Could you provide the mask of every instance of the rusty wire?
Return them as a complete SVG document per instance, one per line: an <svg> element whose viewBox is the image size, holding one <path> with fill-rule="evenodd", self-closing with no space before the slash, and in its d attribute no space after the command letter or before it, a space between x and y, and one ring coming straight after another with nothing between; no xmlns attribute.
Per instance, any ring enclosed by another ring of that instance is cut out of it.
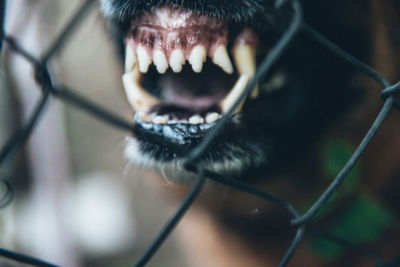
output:
<svg viewBox="0 0 400 267"><path fill-rule="evenodd" d="M392 85L387 79L372 68L354 57L327 39L303 21L300 0L277 0L275 5L278 9L283 5L292 5L294 12L291 24L271 51L266 57L259 67L254 78L247 86L245 92L237 99L236 103L196 148L189 154L185 163L186 169L197 174L197 179L192 188L176 213L165 226L142 256L134 266L144 266L154 255L179 222L201 191L205 181L209 179L258 197L284 210L292 216L291 224L297 231L290 246L283 257L280 266L286 266L297 249L304 237L308 223L338 188L359 159L393 107L400 107L399 102L395 99L394 94L400 91L400 82ZM381 98L385 102L375 121L350 159L331 184L307 212L301 214L291 203L239 181L212 172L196 165L196 160L207 148L221 129L222 130L232 113L259 80L266 75L295 36L300 31L308 34L311 38L336 55L355 67L361 72L377 81L382 87ZM5 10L6 0L0 0L0 50L6 43L10 49L24 57L28 62L34 66L36 80L42 90L42 95L30 117L23 123L0 149L0 167L10 155L24 145L44 111L46 105L50 98L55 97L75 106L83 111L92 115L110 125L131 132L132 124L62 85L53 84L53 79L48 64L50 60L66 46L67 39L71 37L78 26L82 23L84 16L91 8L95 0L86 0L80 9L67 24L44 55L40 58L33 57L30 52L23 49L13 37L8 35L4 32ZM5 249L0 249L0 257L35 266L56 266L56 265L25 255ZM377 266L397 266L400 262L400 255L385 263L382 257L359 246L353 249L372 258ZM12 187L9 181L0 176L0 181L3 182L8 192L5 196L0 196L0 209L12 201L13 193ZM331 236L331 240L350 248L355 246L346 241Z"/></svg>

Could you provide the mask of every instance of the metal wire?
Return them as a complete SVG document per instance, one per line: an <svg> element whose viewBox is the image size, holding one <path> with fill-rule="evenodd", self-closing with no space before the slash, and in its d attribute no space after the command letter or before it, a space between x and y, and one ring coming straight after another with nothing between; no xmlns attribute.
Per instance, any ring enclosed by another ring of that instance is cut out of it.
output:
<svg viewBox="0 0 400 267"><path fill-rule="evenodd" d="M323 36L310 26L303 22L301 5L298 0L276 0L275 5L278 9L285 5L291 5L293 10L293 17L289 26L275 46L265 58L258 68L255 76L247 86L244 93L238 98L233 106L197 147L189 154L184 165L187 170L197 174L196 182L176 213L168 222L134 266L144 266L154 255L180 221L197 197L207 179L220 183L260 198L287 212L292 218L291 224L297 230L292 242L281 261L280 266L286 266L304 238L306 226L317 212L321 209L329 198L341 185L379 129L392 108L400 106L394 95L400 91L400 81L392 86L386 78L369 66L354 57ZM357 68L361 72L375 80L383 87L381 94L384 104L375 121L352 156L331 184L307 212L302 214L290 203L278 197L236 180L210 171L196 165L196 160L201 156L217 135L224 127L236 108L257 83L261 79L268 74L271 68L288 46L299 31L306 33L314 40L330 51ZM42 95L30 117L25 121L0 149L0 165L26 142L44 111L47 103L52 96L58 98L66 103L71 104L110 125L131 132L133 124L97 105L65 86L53 84L53 78L49 69L48 62L65 47L68 40L93 6L94 0L86 0L78 11L66 25L59 35L41 58L37 58L20 46L12 36L8 36L4 31L5 11L6 0L0 0L0 50L5 42L11 50L25 58L28 62L34 66L36 80L42 90ZM386 263L378 254L355 246L350 242L333 237L329 238L334 241L348 247L352 247L361 253L376 260L376 266L397 266L400 262L400 255ZM0 249L0 256L12 260L34 266L57 266L50 263L11 251L4 249ZM0 196L0 209L12 200L13 191L10 182L4 182L9 195Z"/></svg>
<svg viewBox="0 0 400 267"><path fill-rule="evenodd" d="M13 200L15 195L15 192L8 178L6 180L2 174L0 174L0 184L1 186L1 183L4 188L4 194L3 192L1 196L0 194L0 209L7 207Z"/></svg>
<svg viewBox="0 0 400 267"><path fill-rule="evenodd" d="M39 259L25 255L14 252L0 248L0 256L13 260L17 262L40 267L58 267L60 266L50 263L49 263Z"/></svg>
<svg viewBox="0 0 400 267"><path fill-rule="evenodd" d="M295 13L291 24L286 32L282 36L275 46L266 57L258 69L253 79L249 82L244 91L224 116L220 119L218 124L214 127L199 145L191 152L186 161L186 165L190 164L198 159L205 151L209 146L215 137L221 131L233 114L236 109L245 98L256 85L258 81L262 79L268 72L272 66L277 60L287 46L294 37L301 25L302 13L299 2L296 0L292 2L293 9Z"/></svg>
<svg viewBox="0 0 400 267"><path fill-rule="evenodd" d="M294 226L303 224L309 221L321 208L326 202L329 198L337 189L355 165L373 138L391 109L393 104L393 97L389 97L378 116L365 137L360 144L344 167L328 188L314 204L301 218L293 220L292 223Z"/></svg>
<svg viewBox="0 0 400 267"><path fill-rule="evenodd" d="M197 181L183 202L181 206L177 212L165 226L147 250L135 265L137 267L144 266L151 258L156 252L168 236L179 222L190 207L196 198L199 194L206 180L204 173L204 169L198 167L198 174Z"/></svg>
<svg viewBox="0 0 400 267"><path fill-rule="evenodd" d="M0 0L0 39L0 51L2 50L3 44L3 38L5 34L4 31L5 20L6 4L5 0Z"/></svg>

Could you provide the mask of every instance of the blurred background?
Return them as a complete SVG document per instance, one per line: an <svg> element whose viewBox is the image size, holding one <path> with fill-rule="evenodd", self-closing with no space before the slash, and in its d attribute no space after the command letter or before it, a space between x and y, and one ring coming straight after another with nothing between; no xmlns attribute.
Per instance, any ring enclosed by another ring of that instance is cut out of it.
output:
<svg viewBox="0 0 400 267"><path fill-rule="evenodd" d="M142 254L179 205L154 186L155 180L164 184L167 190L178 185L169 184L156 175L129 164L123 154L126 138L131 134L98 120L73 106L52 97L26 146L14 153L0 167L0 179L10 179L16 192L14 201L0 212L0 247L28 254L62 266L131 266ZM373 244L389 259L398 254L399 241L399 175L400 149L398 121L399 113L392 112L363 157L320 215L335 219L327 231L360 244ZM131 122L133 113L125 98L121 83L122 65L112 34L95 1L94 6L63 47L50 63L57 84L61 84ZM48 49L82 4L83 0L9 0L7 7L6 33L14 37L29 53L39 58ZM325 188L343 167L382 106L379 96L380 87L358 73L353 82L368 90L365 103L339 124L338 131L328 134L320 148L318 159L307 159L314 168L316 163L322 176L314 175ZM12 134L31 114L41 97L41 90L34 81L32 66L22 57L6 47L1 56L0 75L0 149ZM157 253L147 266L190 266L178 245L178 241L186 241L186 247L194 245L214 256L214 246L205 246L200 241L204 236L213 242L213 237L231 237L222 232L198 231L180 224ZM387 36L395 36L385 31L384 21L388 20L391 25L398 25L399 14L389 15L373 21L370 64L393 82L399 79L397 46L400 42L392 44L387 42ZM322 262L333 262L347 253L344 247L318 238L310 239L304 243ZM322 191L315 191L306 187L307 203L293 202L304 211L315 201ZM249 217L257 217L258 209L242 204L250 198L244 193L239 195L236 207L257 211ZM217 206L228 198L231 189L221 188L211 206ZM193 225L205 220L192 214L183 220ZM191 249L198 264L208 266L197 249ZM230 239L219 246L227 249L227 259L233 254L228 245L236 243ZM298 190L297 185L304 183L300 178L295 185L283 183L284 189ZM0 266L22 266L6 260L0 258ZM346 1L331 1L327 7L337 4L339 10ZM6 190L4 185L0 183L0 199ZM389 1L371 0L372 4L391 2ZM387 5L384 11L393 10L392 5ZM309 176L308 170L302 170L305 178ZM360 254L351 254L357 262ZM283 185L279 184L277 192L281 193ZM346 10L353 17L352 8ZM391 209L381 204L383 200Z"/></svg>
<svg viewBox="0 0 400 267"><path fill-rule="evenodd" d="M0 177L10 179L16 190L15 200L0 212L0 247L28 254L59 265L72 267L85 266L130 266L135 262L177 207L174 203L169 203L162 194L149 185L149 175L142 170L129 165L123 154L125 139L129 132L119 130L79 110L56 99L51 99L27 144L0 166ZM130 121L133 113L125 98L121 83L122 65L114 42L96 2L83 22L71 36L62 50L50 63L58 83L65 85L85 97ZM14 37L27 51L38 57L46 51L84 1L77 0L51 1L14 0L7 2L6 33ZM41 91L34 81L32 68L27 61L7 48L2 55L0 85L0 147L5 143L17 127L29 117L41 96ZM184 266L182 256L177 252L174 233L148 266ZM14 266L11 262L0 258L0 266ZM6 188L0 187L0 195Z"/></svg>

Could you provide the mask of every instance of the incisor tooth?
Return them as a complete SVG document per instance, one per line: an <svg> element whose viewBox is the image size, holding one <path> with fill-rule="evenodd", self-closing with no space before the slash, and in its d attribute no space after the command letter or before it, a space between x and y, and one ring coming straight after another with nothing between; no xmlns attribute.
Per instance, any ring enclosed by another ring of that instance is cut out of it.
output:
<svg viewBox="0 0 400 267"><path fill-rule="evenodd" d="M225 45L220 45L215 51L212 59L214 63L220 67L226 72L229 74L232 74L233 72L233 67L228 53Z"/></svg>
<svg viewBox="0 0 400 267"><path fill-rule="evenodd" d="M150 114L146 112L139 112L138 115L141 120L148 123L152 123L153 119L155 115L152 113Z"/></svg>
<svg viewBox="0 0 400 267"><path fill-rule="evenodd" d="M204 118L203 118L199 115L195 115L190 118L189 119L189 123L194 124L200 124L204 123Z"/></svg>
<svg viewBox="0 0 400 267"><path fill-rule="evenodd" d="M144 47L139 45L136 52L139 65L139 68L140 72L144 73L148 73L147 72L151 63L151 59L146 50Z"/></svg>
<svg viewBox="0 0 400 267"><path fill-rule="evenodd" d="M206 50L204 46L199 45L195 47L194 47L189 57L189 62L192 66L193 71L197 73L199 73L201 72L203 67L203 63L205 62L207 54Z"/></svg>
<svg viewBox="0 0 400 267"><path fill-rule="evenodd" d="M169 62L172 69L175 73L178 73L182 71L182 68L185 62L185 58L182 50L178 49L176 49L172 51Z"/></svg>
<svg viewBox="0 0 400 267"><path fill-rule="evenodd" d="M153 123L158 124L166 124L168 122L169 118L169 117L170 116L166 115L161 116L159 115L153 118Z"/></svg>
<svg viewBox="0 0 400 267"><path fill-rule="evenodd" d="M168 68L168 62L165 54L160 50L155 50L153 54L153 60L155 67L156 65L157 70L160 74L164 74Z"/></svg>
<svg viewBox="0 0 400 267"><path fill-rule="evenodd" d="M137 62L136 54L135 54L132 46L128 44L126 45L125 54L125 72L127 73L131 71L132 71L134 66Z"/></svg>
<svg viewBox="0 0 400 267"><path fill-rule="evenodd" d="M139 83L140 78L140 74L137 66L135 66L132 72L127 73L123 75L123 83L127 97L128 101L136 112L148 112L151 108L159 103L157 99L151 95L142 88Z"/></svg>
<svg viewBox="0 0 400 267"><path fill-rule="evenodd" d="M236 67L237 67L238 72L240 75L244 74L248 75L250 79L254 77L256 70L256 50L254 45L246 44L240 44L236 46L235 46L233 50L233 55ZM251 98L257 98L259 93L259 88L258 83L254 88L251 93Z"/></svg>
<svg viewBox="0 0 400 267"><path fill-rule="evenodd" d="M211 123L217 121L220 117L220 115L218 113L214 112L210 113L208 113L206 117L206 121L207 123Z"/></svg>
<svg viewBox="0 0 400 267"><path fill-rule="evenodd" d="M221 108L224 114L225 113L229 111L229 110L234 104L244 91L250 79L248 75L244 74L242 74L230 92L221 102ZM245 97L243 100L233 113L237 113L240 112L246 99Z"/></svg>

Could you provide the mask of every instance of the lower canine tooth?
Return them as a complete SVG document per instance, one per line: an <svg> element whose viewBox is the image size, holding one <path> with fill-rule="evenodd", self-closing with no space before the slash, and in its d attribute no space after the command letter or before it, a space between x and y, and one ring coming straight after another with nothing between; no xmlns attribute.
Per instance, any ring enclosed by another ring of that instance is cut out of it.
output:
<svg viewBox="0 0 400 267"><path fill-rule="evenodd" d="M203 63L205 62L207 54L206 50L204 46L199 45L199 46L194 47L189 57L189 62L192 66L193 71L197 73L199 73L201 72L203 67Z"/></svg>
<svg viewBox="0 0 400 267"><path fill-rule="evenodd" d="M165 115L161 116L157 116L153 118L153 123L158 124L166 124L168 122L169 118L169 116L168 115Z"/></svg>
<svg viewBox="0 0 400 267"><path fill-rule="evenodd" d="M234 60L239 74L245 74L249 76L249 78L253 78L255 74L256 70L256 49L254 45L246 44L238 44L238 45L234 47L233 52ZM250 98L257 98L259 93L259 87L257 84L252 91L250 96L252 97Z"/></svg>
<svg viewBox="0 0 400 267"><path fill-rule="evenodd" d="M175 73L178 73L182 71L182 68L185 62L185 58L182 50L178 49L176 49L172 51L169 62L172 69Z"/></svg>
<svg viewBox="0 0 400 267"><path fill-rule="evenodd" d="M146 50L143 46L138 46L137 49L137 57L139 65L139 68L140 72L144 73L148 73L147 72L151 63L151 59Z"/></svg>
<svg viewBox="0 0 400 267"><path fill-rule="evenodd" d="M139 83L140 75L137 64L132 71L123 75L123 83L128 100L131 105L136 112L148 112L151 108L159 103L157 99L151 95L142 88Z"/></svg>
<svg viewBox="0 0 400 267"><path fill-rule="evenodd" d="M212 113L208 113L206 117L206 121L207 123L211 123L217 121L220 117L220 115L218 113L214 112Z"/></svg>
<svg viewBox="0 0 400 267"><path fill-rule="evenodd" d="M200 124L204 123L204 119L199 115L195 115L193 116L189 119L189 123L194 124Z"/></svg>
<svg viewBox="0 0 400 267"><path fill-rule="evenodd" d="M164 53L160 50L156 50L153 54L153 60L155 67L156 65L157 70L160 74L164 74L168 68L168 62L166 57Z"/></svg>
<svg viewBox="0 0 400 267"><path fill-rule="evenodd" d="M227 51L226 46L222 45L220 45L215 51L212 59L214 63L222 68L226 73L231 74L233 73L233 67Z"/></svg>
<svg viewBox="0 0 400 267"><path fill-rule="evenodd" d="M228 95L222 100L221 104L221 108L223 112L223 113L227 113L233 106L238 98L239 98L246 88L247 85L250 79L248 75L244 74L242 74ZM237 113L240 112L246 99L245 97L243 100L233 113Z"/></svg>

